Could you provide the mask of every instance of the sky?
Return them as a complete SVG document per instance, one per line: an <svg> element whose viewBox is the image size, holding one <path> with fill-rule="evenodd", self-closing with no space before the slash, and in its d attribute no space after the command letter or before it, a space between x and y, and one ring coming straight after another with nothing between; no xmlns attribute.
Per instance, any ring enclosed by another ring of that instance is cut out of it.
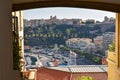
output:
<svg viewBox="0 0 120 80"><path fill-rule="evenodd" d="M99 21L103 21L104 20L104 16L113 17L115 18L115 13L111 12L98 10L92 9L78 8L61 7L54 7L52 8L41 8L26 10L23 11L23 18L26 19L30 20L31 19L50 19L50 16L57 16L58 19L68 18L69 19L75 18L80 19L86 20L89 19L94 19Z"/></svg>

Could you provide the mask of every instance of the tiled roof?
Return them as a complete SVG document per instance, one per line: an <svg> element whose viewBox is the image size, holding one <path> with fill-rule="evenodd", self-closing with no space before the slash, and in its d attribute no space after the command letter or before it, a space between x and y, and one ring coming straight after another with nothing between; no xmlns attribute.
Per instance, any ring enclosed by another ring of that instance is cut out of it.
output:
<svg viewBox="0 0 120 80"><path fill-rule="evenodd" d="M81 66L74 66L60 67L56 67L42 68L37 69L37 80L77 80L78 77L83 76L88 76L93 77L94 80L107 80L107 76L108 77L106 70L107 72L107 66L98 65L100 66L96 65L83 65Z"/></svg>
<svg viewBox="0 0 120 80"><path fill-rule="evenodd" d="M57 70L45 68L40 68L38 69L37 70L37 80L70 80L70 73Z"/></svg>
<svg viewBox="0 0 120 80"><path fill-rule="evenodd" d="M67 66L53 67L47 67L50 69L58 70L62 71L75 73L84 72L107 72L107 65L77 65L75 66Z"/></svg>

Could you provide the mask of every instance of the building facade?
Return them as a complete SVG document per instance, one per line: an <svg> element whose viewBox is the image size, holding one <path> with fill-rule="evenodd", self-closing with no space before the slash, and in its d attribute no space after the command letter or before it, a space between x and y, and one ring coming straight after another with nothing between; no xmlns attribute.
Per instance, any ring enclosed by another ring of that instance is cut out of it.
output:
<svg viewBox="0 0 120 80"><path fill-rule="evenodd" d="M115 42L115 33L113 32L107 32L103 34L103 42L104 50L108 50L109 44L113 44L111 43Z"/></svg>

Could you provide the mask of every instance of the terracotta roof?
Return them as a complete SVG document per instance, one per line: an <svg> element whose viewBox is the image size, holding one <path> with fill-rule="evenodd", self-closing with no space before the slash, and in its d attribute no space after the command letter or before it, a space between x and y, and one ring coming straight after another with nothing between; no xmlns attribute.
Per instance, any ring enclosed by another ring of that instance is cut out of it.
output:
<svg viewBox="0 0 120 80"><path fill-rule="evenodd" d="M26 78L28 78L30 73L30 71L24 71L23 74Z"/></svg>
<svg viewBox="0 0 120 80"><path fill-rule="evenodd" d="M36 69L28 69L30 70L23 71L23 76L27 79L31 78L32 76L32 78L36 76ZM34 74L33 75L33 73L34 73Z"/></svg>
<svg viewBox="0 0 120 80"><path fill-rule="evenodd" d="M37 80L70 80L70 73L56 70L45 68L39 68L37 71Z"/></svg>
<svg viewBox="0 0 120 80"><path fill-rule="evenodd" d="M62 70L58 70L47 68L41 68L37 69L37 80L75 80L78 78L76 77L83 76L89 76L94 78L94 80L107 80L107 76L108 76L106 71L96 72L88 72L82 71L84 72L77 71L77 73L67 72ZM101 66L101 68L104 70L103 68L105 67L102 68Z"/></svg>

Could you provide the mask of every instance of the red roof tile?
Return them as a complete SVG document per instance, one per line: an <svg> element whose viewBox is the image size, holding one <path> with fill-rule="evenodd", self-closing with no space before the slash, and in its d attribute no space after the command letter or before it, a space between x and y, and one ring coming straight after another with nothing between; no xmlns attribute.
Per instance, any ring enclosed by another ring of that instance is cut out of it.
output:
<svg viewBox="0 0 120 80"><path fill-rule="evenodd" d="M37 80L75 80L78 78L76 77L83 76L89 76L94 78L94 80L107 80L107 76L108 76L106 72L84 72L74 73L66 72L58 70L51 69L45 68L39 68L37 71Z"/></svg>
<svg viewBox="0 0 120 80"><path fill-rule="evenodd" d="M46 68L39 68L37 71L37 80L70 80L70 73L56 70L54 70Z"/></svg>

